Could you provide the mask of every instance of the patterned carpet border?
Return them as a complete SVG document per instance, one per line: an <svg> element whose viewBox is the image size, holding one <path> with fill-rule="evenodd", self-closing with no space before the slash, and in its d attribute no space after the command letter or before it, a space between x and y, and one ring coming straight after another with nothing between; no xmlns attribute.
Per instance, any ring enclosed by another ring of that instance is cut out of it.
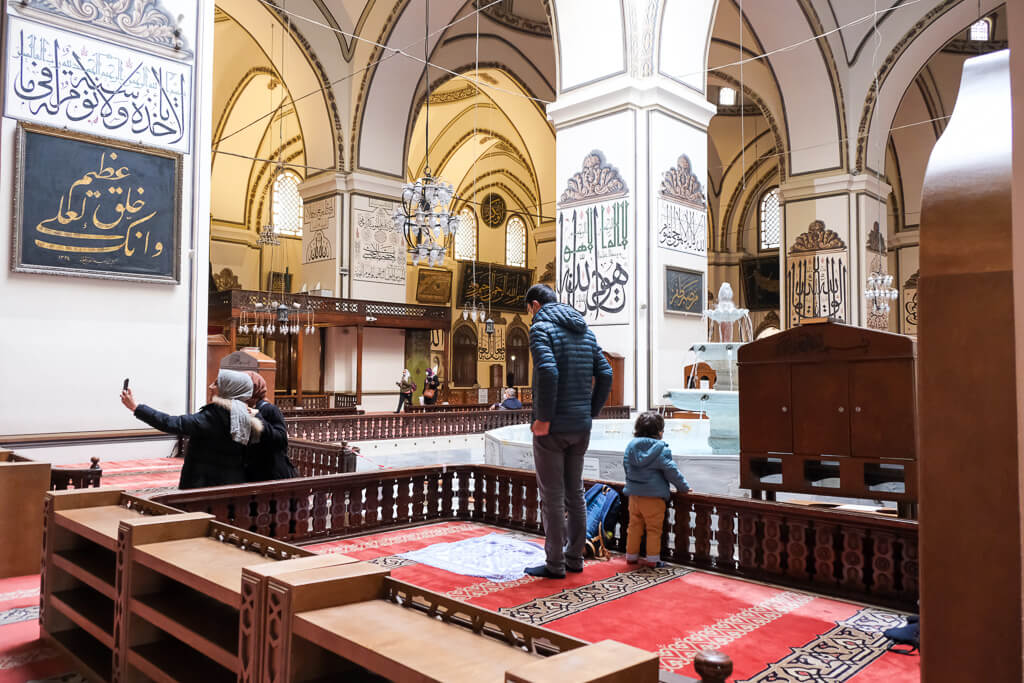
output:
<svg viewBox="0 0 1024 683"><path fill-rule="evenodd" d="M689 665L700 651L708 648L721 649L740 638L782 617L815 599L814 596L798 593L784 592L722 619L717 622L687 636L675 639L672 643L658 646L657 651L661 661L660 665L663 670L676 671Z"/></svg>
<svg viewBox="0 0 1024 683"><path fill-rule="evenodd" d="M676 579L691 573L690 569L666 566L662 568L646 568L622 573L582 586L573 588L548 596L535 599L515 607L500 608L498 613L535 625L543 625L586 610Z"/></svg>
<svg viewBox="0 0 1024 683"><path fill-rule="evenodd" d="M804 681L818 683L841 683L851 679L884 654L891 642L882 635L884 630L905 624L904 617L887 611L870 608L864 608L851 617L837 624L834 628L820 635L805 645L791 649L791 653L750 678L736 683L765 683L781 681Z"/></svg>

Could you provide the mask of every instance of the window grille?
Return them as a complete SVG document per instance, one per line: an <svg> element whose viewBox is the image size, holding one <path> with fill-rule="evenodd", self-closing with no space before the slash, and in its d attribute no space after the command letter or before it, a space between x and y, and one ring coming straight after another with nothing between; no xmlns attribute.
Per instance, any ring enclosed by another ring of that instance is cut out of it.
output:
<svg viewBox="0 0 1024 683"><path fill-rule="evenodd" d="M506 265L520 267L526 267L526 240L527 238L525 222L518 216L513 216L506 222Z"/></svg>
<svg viewBox="0 0 1024 683"><path fill-rule="evenodd" d="M719 92L718 104L725 106L732 106L736 104L736 90L732 88L722 87Z"/></svg>
<svg viewBox="0 0 1024 683"><path fill-rule="evenodd" d="M759 207L759 237L761 250L776 249L780 247L780 217L778 193L778 187L769 190L762 195Z"/></svg>
<svg viewBox="0 0 1024 683"><path fill-rule="evenodd" d="M272 216L273 224L277 233L296 236L302 236L303 204L298 188L300 179L294 172L283 170L278 173L273 183L272 202Z"/></svg>
<svg viewBox="0 0 1024 683"><path fill-rule="evenodd" d="M970 26L969 38L973 41L988 41L990 38L990 23L988 19L981 19Z"/></svg>
<svg viewBox="0 0 1024 683"><path fill-rule="evenodd" d="M477 222L475 213L471 208L467 207L461 210L459 223L455 238L455 259L475 261L477 257Z"/></svg>

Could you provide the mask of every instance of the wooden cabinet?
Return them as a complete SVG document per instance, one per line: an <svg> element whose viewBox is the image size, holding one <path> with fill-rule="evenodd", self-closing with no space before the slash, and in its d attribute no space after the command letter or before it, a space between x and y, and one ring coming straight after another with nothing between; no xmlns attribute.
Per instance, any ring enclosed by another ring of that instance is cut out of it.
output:
<svg viewBox="0 0 1024 683"><path fill-rule="evenodd" d="M620 406L624 404L624 363L625 359L623 355L607 351L603 351L605 357L609 363L613 372L613 376L611 392L605 405L612 406Z"/></svg>
<svg viewBox="0 0 1024 683"><path fill-rule="evenodd" d="M916 438L915 343L908 337L834 323L820 323L800 327L742 346L738 355L740 383L739 407L741 466L741 485L756 491L784 491L916 502L917 459Z"/></svg>

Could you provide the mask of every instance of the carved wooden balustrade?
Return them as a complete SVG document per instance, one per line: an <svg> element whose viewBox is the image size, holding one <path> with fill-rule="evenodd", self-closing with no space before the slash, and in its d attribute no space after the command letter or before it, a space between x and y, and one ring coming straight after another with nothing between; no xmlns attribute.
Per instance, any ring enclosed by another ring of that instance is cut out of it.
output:
<svg viewBox="0 0 1024 683"><path fill-rule="evenodd" d="M296 394L281 394L274 397L274 402L277 407L282 410L299 408L306 409L317 409L321 410L333 408L333 394L303 394L301 401L297 400Z"/></svg>
<svg viewBox="0 0 1024 683"><path fill-rule="evenodd" d="M697 494L675 494L668 509L662 558L671 562L880 605L914 610L918 596L918 523L857 513L810 509L803 506ZM443 520L468 520L542 534L538 491L534 472L483 465L454 465L390 470L189 491L161 496L155 500L183 510L207 512L240 528L293 543L300 543L350 536ZM610 547L624 552L629 509L625 504ZM622 483L600 482L621 491Z"/></svg>
<svg viewBox="0 0 1024 683"><path fill-rule="evenodd" d="M283 417L294 417L311 416L324 417L348 415L360 415L365 414L365 411L357 410L355 406L350 407L336 408L280 408Z"/></svg>
<svg viewBox="0 0 1024 683"><path fill-rule="evenodd" d="M444 404L422 405L411 405L406 408L406 413L425 413L448 412L459 412L489 410L493 404L473 403L471 404ZM533 406L524 403L523 408L527 409Z"/></svg>
<svg viewBox="0 0 1024 683"><path fill-rule="evenodd" d="M99 487L102 475L102 470L99 464L100 458L93 456L89 468L69 468L51 467L50 474L50 490L59 490L91 488ZM13 462L35 462L30 458L12 453L7 458Z"/></svg>
<svg viewBox="0 0 1024 683"><path fill-rule="evenodd" d="M350 447L346 444L320 443L297 438L289 438L288 455L301 477L314 477L335 474L355 472L358 455L358 450Z"/></svg>
<svg viewBox="0 0 1024 683"><path fill-rule="evenodd" d="M321 442L357 441L476 434L505 426L528 423L532 418L532 410L525 409L512 411L492 410L462 411L447 411L428 413L355 415L312 417L287 417L286 421L289 437ZM604 419L629 418L629 407L605 407L599 416Z"/></svg>

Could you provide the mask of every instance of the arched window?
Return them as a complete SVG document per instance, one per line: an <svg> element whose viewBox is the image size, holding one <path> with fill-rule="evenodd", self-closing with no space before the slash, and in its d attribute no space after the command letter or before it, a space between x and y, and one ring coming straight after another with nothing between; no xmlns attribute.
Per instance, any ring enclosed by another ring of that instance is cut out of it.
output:
<svg viewBox="0 0 1024 683"><path fill-rule="evenodd" d="M759 221L759 242L761 250L777 249L780 245L780 217L778 193L778 187L770 189L763 194L760 200L758 217Z"/></svg>
<svg viewBox="0 0 1024 683"><path fill-rule="evenodd" d="M477 384L477 336L473 325L463 325L456 330L453 336L453 364L452 380L455 386L472 386Z"/></svg>
<svg viewBox="0 0 1024 683"><path fill-rule="evenodd" d="M527 332L522 327L511 327L508 334L507 345L508 362L507 367L508 381L510 386L523 386L529 384L529 344Z"/></svg>
<svg viewBox="0 0 1024 683"><path fill-rule="evenodd" d="M722 87L719 91L718 104L725 106L734 106L736 103L736 90L728 87Z"/></svg>
<svg viewBox="0 0 1024 683"><path fill-rule="evenodd" d="M978 21L971 25L969 31L969 39L972 41L987 41L990 39L991 27L990 19L985 18Z"/></svg>
<svg viewBox="0 0 1024 683"><path fill-rule="evenodd" d="M277 233L298 236L302 235L303 205L298 188L301 179L294 172L287 170L281 170L274 179L272 194L272 220Z"/></svg>
<svg viewBox="0 0 1024 683"><path fill-rule="evenodd" d="M522 218L518 216L514 216L509 218L506 224L506 265L526 268L527 263L526 252L526 244L527 236L526 225Z"/></svg>
<svg viewBox="0 0 1024 683"><path fill-rule="evenodd" d="M477 222L475 213L471 208L467 207L461 211L459 217L460 219L455 238L455 259L475 261L477 257Z"/></svg>

